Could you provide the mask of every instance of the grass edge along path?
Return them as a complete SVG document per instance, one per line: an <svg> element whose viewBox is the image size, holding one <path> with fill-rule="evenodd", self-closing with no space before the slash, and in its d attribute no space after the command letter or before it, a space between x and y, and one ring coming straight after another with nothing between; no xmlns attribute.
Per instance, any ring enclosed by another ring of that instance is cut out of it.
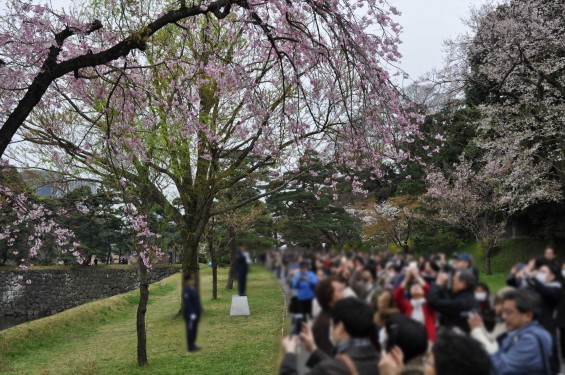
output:
<svg viewBox="0 0 565 375"><path fill-rule="evenodd" d="M272 274L260 267L253 267L248 277L248 292L251 317L230 317L229 312L233 290L223 289L227 278L227 269L218 269L218 301L211 300L211 270L205 266L201 273L201 297L205 312L199 328L198 344L204 349L196 354L186 354L184 321L177 314L180 304L181 275L176 274L150 286L150 301L146 318L149 367L139 369L136 364L136 344L135 317L139 292L135 291L88 303L49 317L26 323L0 332L0 373L7 374L199 374L275 374L280 360L280 339L285 333L285 311L284 298L279 284Z"/></svg>

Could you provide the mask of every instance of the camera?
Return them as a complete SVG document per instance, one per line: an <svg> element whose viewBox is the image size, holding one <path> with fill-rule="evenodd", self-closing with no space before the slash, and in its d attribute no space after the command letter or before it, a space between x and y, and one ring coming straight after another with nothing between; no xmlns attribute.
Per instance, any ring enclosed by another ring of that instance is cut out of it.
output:
<svg viewBox="0 0 565 375"><path fill-rule="evenodd" d="M295 336L299 335L302 330L303 320L304 320L302 314L297 314L292 316L292 326L291 335L295 335Z"/></svg>
<svg viewBox="0 0 565 375"><path fill-rule="evenodd" d="M447 290L451 290L452 288L453 282L453 278L456 270L453 266L449 264L446 264L441 267L441 272L446 273L449 275L448 280L446 286L445 286Z"/></svg>

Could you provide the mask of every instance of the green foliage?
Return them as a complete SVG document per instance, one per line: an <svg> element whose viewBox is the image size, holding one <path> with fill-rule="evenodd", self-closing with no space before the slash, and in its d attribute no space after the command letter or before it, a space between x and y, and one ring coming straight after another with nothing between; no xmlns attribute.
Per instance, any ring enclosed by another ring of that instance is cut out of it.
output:
<svg viewBox="0 0 565 375"><path fill-rule="evenodd" d="M476 129L474 123L480 116L480 112L476 107L465 106L459 102L455 101L447 104L440 112L427 116L424 123L421 127L422 136L410 146L411 153L422 160L425 164L414 162L408 163L397 179L398 180L395 195L417 195L426 192L426 167L443 171L450 171L459 160L460 155L464 153L472 157L478 155L479 151L472 141L476 134ZM443 140L439 139L438 134Z"/></svg>
<svg viewBox="0 0 565 375"><path fill-rule="evenodd" d="M286 189L272 195L267 200L267 204L275 219L275 230L282 235L285 242L294 246L307 247L320 247L322 243L328 243L334 246L341 247L346 244L361 243L361 229L356 219L352 216L341 206L340 202L333 199L334 190L328 185L327 180L333 172L328 166L323 166L314 152L300 159L300 168L303 173L296 178L294 184ZM342 181L336 188L346 197L349 193L347 184Z"/></svg>
<svg viewBox="0 0 565 375"><path fill-rule="evenodd" d="M101 262L105 262L107 255L112 249L121 250L122 254L129 253L131 245L129 234L116 206L119 202L110 192L101 188L94 195L88 186L82 186L71 191L61 199L51 198L49 203L55 210L59 207L64 208L68 213L60 218L63 227L73 230L77 241L81 243L81 251L84 256L96 255ZM63 256L63 259L72 260L70 256Z"/></svg>
<svg viewBox="0 0 565 375"><path fill-rule="evenodd" d="M440 252L451 253L456 249L464 245L464 241L468 240L468 236L459 229L440 222L428 220L416 220L414 227L414 234L413 238L414 244L414 251L425 253Z"/></svg>
<svg viewBox="0 0 565 375"><path fill-rule="evenodd" d="M17 262L18 259L25 257L28 251L28 245L26 241L22 241L21 239L26 238L31 234L31 228L25 223L23 223L16 228L19 232L18 238L12 246L8 246L8 239L0 240L0 264L4 264L9 260ZM0 184L8 188L13 192L17 194L22 193L30 193L29 189L16 169L17 168L0 168ZM0 194L0 210L2 210L2 214L0 216L0 228L4 228L4 225L8 223L12 223L17 220L17 215L5 203L4 197ZM16 252L21 255L17 258L13 253Z"/></svg>
<svg viewBox="0 0 565 375"><path fill-rule="evenodd" d="M489 287L491 295L497 293L501 289L506 286L506 273L492 273L490 276L483 273L480 276L480 281L486 283Z"/></svg>
<svg viewBox="0 0 565 375"><path fill-rule="evenodd" d="M514 265L521 262L524 263L530 258L543 256L544 249L548 242L542 239L528 238L514 238L500 241L492 256L491 262L493 273L508 273ZM457 252L468 252L473 256L475 263L481 272L484 272L484 255L482 249L478 243L473 242L461 247L457 249ZM560 245L564 244L560 242L555 244L558 256L565 255Z"/></svg>
<svg viewBox="0 0 565 375"><path fill-rule="evenodd" d="M237 318L228 315L232 291L218 288L218 300L214 301L203 297L204 315L199 327L198 343L204 349L195 355L187 355L186 350L184 321L178 314L181 279L178 274L165 279L167 291L160 294L160 283L152 284L150 291L153 302L147 307L147 333L149 365L143 369L137 366L135 354L136 350L135 318L137 306L127 299L140 293L136 291L83 305L53 316L30 322L0 332L0 371L4 374L78 374L87 367L90 374L208 374L261 375L275 373L279 362L279 342L285 332L286 320L284 299L277 281L269 272L262 268L254 267L250 273L248 283L249 294L255 296L249 300L252 316ZM208 267L201 272L201 294L206 297L211 287L211 273ZM228 271L219 269L219 283L225 283Z"/></svg>

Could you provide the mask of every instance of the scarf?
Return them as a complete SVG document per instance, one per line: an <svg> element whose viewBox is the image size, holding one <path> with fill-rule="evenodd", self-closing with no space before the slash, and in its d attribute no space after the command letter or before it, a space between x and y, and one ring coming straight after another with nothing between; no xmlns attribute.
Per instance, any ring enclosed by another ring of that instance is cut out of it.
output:
<svg viewBox="0 0 565 375"><path fill-rule="evenodd" d="M413 310L411 316L412 319L417 321L423 324L425 324L425 318L423 310L423 306L426 302L426 298L420 298L418 299L411 299L410 302L413 308Z"/></svg>

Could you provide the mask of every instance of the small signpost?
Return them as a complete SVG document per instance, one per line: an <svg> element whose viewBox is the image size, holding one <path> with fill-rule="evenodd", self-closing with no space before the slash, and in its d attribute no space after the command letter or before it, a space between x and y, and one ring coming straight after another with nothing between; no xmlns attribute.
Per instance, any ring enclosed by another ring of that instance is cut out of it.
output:
<svg viewBox="0 0 565 375"><path fill-rule="evenodd" d="M248 316L250 315L250 311L247 296L232 295L232 300L230 312L230 316Z"/></svg>

